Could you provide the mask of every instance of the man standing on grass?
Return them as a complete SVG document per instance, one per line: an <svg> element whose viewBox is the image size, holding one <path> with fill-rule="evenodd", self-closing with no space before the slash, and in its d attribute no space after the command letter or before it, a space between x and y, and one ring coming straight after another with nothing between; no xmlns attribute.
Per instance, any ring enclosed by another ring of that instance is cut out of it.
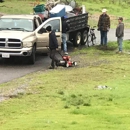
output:
<svg viewBox="0 0 130 130"><path fill-rule="evenodd" d="M103 9L102 12L102 13L99 18L98 25L98 30L100 31L101 39L101 43L100 44L105 46L106 48L107 46L107 34L110 28L110 18L107 14L107 9Z"/></svg>
<svg viewBox="0 0 130 130"><path fill-rule="evenodd" d="M124 27L123 18L121 17L118 18L118 23L119 23L116 29L116 34L117 40L119 51L116 53L122 53L122 47L123 41L124 31Z"/></svg>
<svg viewBox="0 0 130 130"><path fill-rule="evenodd" d="M51 67L50 65L49 69L55 69L55 66L58 66L59 61L57 57L56 56L56 51L58 48L58 42L56 38L55 32L53 30L52 32L51 26L48 26L46 29L46 30L49 34L49 42L50 56L51 60L52 58Z"/></svg>

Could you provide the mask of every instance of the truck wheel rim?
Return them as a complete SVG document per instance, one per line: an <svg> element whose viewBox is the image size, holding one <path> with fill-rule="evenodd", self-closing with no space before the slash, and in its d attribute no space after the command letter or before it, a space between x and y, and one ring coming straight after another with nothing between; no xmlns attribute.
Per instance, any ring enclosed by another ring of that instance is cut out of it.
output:
<svg viewBox="0 0 130 130"><path fill-rule="evenodd" d="M87 43L87 35L88 37L87 32L84 32L83 37L84 44L86 41Z"/></svg>

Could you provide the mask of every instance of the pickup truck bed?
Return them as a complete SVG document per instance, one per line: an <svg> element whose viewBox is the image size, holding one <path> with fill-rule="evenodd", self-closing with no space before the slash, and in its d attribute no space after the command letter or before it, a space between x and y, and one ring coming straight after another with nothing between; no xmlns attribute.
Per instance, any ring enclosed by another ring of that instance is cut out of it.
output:
<svg viewBox="0 0 130 130"><path fill-rule="evenodd" d="M85 45L87 41L89 29L88 24L88 13L83 13L85 14L82 14L75 16L67 18L66 17L66 22L68 23L70 30L68 31L69 37L69 41L70 41L72 42L74 46L79 46L81 43L81 45Z"/></svg>
<svg viewBox="0 0 130 130"><path fill-rule="evenodd" d="M84 13L86 14L83 14L76 16L68 18L66 20L68 24L70 29L69 32L71 32L83 29L87 27L88 23L88 13Z"/></svg>

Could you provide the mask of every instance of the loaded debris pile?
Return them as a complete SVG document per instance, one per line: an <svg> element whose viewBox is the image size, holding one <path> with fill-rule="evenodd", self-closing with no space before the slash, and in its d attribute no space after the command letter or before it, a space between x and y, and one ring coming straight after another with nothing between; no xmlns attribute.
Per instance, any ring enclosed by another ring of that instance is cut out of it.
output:
<svg viewBox="0 0 130 130"><path fill-rule="evenodd" d="M61 0L47 0L45 4L40 4L36 6L33 8L34 14L35 14L39 15L42 19L44 21L49 18L54 17L63 17L67 18L79 15L79 14L83 14L86 13L85 7L84 5L80 6L79 7L75 0L71 0L69 3L67 0L62 0L62 3Z"/></svg>

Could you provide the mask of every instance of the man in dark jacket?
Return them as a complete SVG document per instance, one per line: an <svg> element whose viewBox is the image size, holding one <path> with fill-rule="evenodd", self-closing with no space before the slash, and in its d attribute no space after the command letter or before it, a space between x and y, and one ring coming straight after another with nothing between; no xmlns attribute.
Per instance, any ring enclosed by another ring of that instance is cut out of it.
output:
<svg viewBox="0 0 130 130"><path fill-rule="evenodd" d="M118 53L122 53L122 46L124 34L124 27L123 18L121 17L119 17L118 22L119 23L116 29L116 33L117 41L119 49Z"/></svg>
<svg viewBox="0 0 130 130"><path fill-rule="evenodd" d="M51 26L48 26L46 29L47 32L49 32L49 42L50 56L51 60L52 58L51 67L50 65L49 69L54 69L56 64L57 67L59 62L59 61L55 54L56 54L56 50L58 49L58 44L55 33L56 32L52 31Z"/></svg>
<svg viewBox="0 0 130 130"><path fill-rule="evenodd" d="M63 50L65 54L68 54L67 50L67 46L66 39L67 39L66 32L69 31L69 27L67 23L68 22L66 22L64 17L61 18L62 22L62 38L63 46Z"/></svg>
<svg viewBox="0 0 130 130"><path fill-rule="evenodd" d="M109 31L110 27L110 18L107 14L107 10L105 8L104 10L103 8L102 13L99 18L98 25L98 30L100 31L101 37L101 45L103 45L107 46L107 32Z"/></svg>

